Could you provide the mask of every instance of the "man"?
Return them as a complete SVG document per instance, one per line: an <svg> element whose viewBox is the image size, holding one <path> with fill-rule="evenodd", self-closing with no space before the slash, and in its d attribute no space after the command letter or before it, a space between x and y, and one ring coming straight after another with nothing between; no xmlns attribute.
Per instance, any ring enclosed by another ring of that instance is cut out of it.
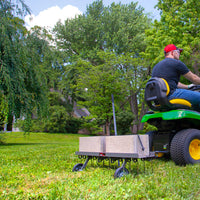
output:
<svg viewBox="0 0 200 200"><path fill-rule="evenodd" d="M184 63L179 60L180 55L183 50L178 48L173 44L168 44L164 49L165 59L155 65L152 71L152 77L156 77L163 78L168 82L170 88L170 92L168 96L168 100L169 99L179 98L187 100L191 103L195 110L196 110L200 111L200 92L194 92L196 91L187 90L190 88L195 84L200 86L200 77L199 77L190 71ZM187 85L183 84L179 82L180 78L181 74L182 75L187 79L193 83L193 84Z"/></svg>

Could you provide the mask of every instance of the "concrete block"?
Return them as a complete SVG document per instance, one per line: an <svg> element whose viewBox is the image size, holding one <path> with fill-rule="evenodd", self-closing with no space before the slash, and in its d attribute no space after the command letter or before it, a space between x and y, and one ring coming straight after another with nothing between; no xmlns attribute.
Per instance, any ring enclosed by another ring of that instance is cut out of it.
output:
<svg viewBox="0 0 200 200"><path fill-rule="evenodd" d="M82 152L98 152L105 153L105 137L103 136L95 136L93 137L80 137L79 140L79 151Z"/></svg>
<svg viewBox="0 0 200 200"><path fill-rule="evenodd" d="M139 141L138 135L126 135L124 136L110 136L106 137L106 141L105 143L106 145L105 150L106 148L106 153L125 153L138 154L139 157L144 157L149 156L149 136L147 135L139 135L140 138L141 139ZM142 150L142 146L140 142L141 141L144 147L144 151Z"/></svg>

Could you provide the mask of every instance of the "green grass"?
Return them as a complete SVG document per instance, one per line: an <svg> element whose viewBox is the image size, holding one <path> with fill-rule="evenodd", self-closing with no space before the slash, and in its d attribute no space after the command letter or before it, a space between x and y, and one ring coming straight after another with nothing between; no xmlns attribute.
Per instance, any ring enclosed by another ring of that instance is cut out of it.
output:
<svg viewBox="0 0 200 200"><path fill-rule="evenodd" d="M75 155L75 151L78 151L78 137L81 135L63 134L32 133L24 136L23 133L7 133L5 136L6 145L0 145L0 199L81 199L159 199L178 199L176 200L185 199L200 199L200 165L191 165L184 167L176 166L172 161L158 160L154 160L150 162L146 161L140 161L137 163L131 163L130 168L132 173L120 179L114 179L113 175L117 167L117 163L113 164L109 167L108 161L105 161L105 166L101 163L92 162L88 164L85 170L81 172L72 172L73 166L80 162L85 162ZM129 170L129 163L127 167Z"/></svg>

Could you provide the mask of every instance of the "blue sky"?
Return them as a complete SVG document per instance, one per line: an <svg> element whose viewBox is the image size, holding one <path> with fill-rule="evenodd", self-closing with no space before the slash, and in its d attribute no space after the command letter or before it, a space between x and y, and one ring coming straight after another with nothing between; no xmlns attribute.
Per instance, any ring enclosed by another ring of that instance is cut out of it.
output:
<svg viewBox="0 0 200 200"><path fill-rule="evenodd" d="M32 18L31 16L32 21L28 20L28 17L29 17L30 20L30 15L25 19L26 23L30 26L38 25L43 26L53 26L58 19L64 20L64 19L68 18L73 17L78 14L84 13L86 10L87 6L93 2L95 0L24 0L25 4L28 5L31 10L32 14ZM157 4L158 0L137 0L139 1L131 0L103 0L104 5L107 6L114 2L117 3L121 2L123 4L129 4L132 2L138 2L138 5L140 5L144 8L146 13L151 13L154 19L159 18L159 11L158 11L153 7Z"/></svg>
<svg viewBox="0 0 200 200"><path fill-rule="evenodd" d="M38 15L40 11L42 11L48 8L56 5L62 8L63 7L67 5L71 5L77 7L81 11L84 13L86 10L87 6L93 2L95 0L25 0L24 2L31 8L32 12L34 15ZM121 2L123 4L128 4L132 2L137 2L143 7L144 7L146 12L150 12L158 14L156 10L154 10L154 7L158 1L159 0L140 0L136 1L132 0L103 0L103 2L105 6L109 5L113 2L117 3Z"/></svg>

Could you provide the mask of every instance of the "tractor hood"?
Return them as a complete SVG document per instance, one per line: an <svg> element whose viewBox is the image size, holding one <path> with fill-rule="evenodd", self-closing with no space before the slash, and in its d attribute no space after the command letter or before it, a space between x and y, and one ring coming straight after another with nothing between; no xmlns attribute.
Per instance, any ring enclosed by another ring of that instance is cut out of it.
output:
<svg viewBox="0 0 200 200"><path fill-rule="evenodd" d="M165 112L161 112L150 114L148 114L144 115L141 121L142 123L147 122L151 119L162 118L162 120L175 120L187 118L191 119L195 119L200 121L200 113L195 111L187 110L173 110Z"/></svg>

